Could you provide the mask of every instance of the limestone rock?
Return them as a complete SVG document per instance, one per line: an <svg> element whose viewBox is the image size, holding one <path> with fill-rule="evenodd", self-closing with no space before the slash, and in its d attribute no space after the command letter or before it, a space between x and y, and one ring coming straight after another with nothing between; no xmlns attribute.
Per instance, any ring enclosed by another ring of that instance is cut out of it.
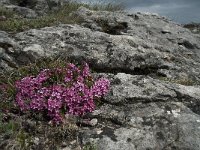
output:
<svg viewBox="0 0 200 150"><path fill-rule="evenodd" d="M150 78L143 76L134 76L120 73L116 75L102 75L111 79L112 87L109 94L105 99L105 104L100 109L93 113L94 117L100 118L105 121L102 124L100 134L94 129L91 131L85 130L82 134L83 143L94 143L98 149L120 150L131 149L129 150L164 149L191 149L198 150L200 146L199 142L200 138L200 116L199 107L200 95L199 93L200 87L194 87L184 86L176 84L166 83ZM116 79L121 80L115 83Z"/></svg>
<svg viewBox="0 0 200 150"><path fill-rule="evenodd" d="M35 11L29 8L17 6L15 5L5 5L5 8L14 12L22 17L27 18L31 18L32 19L37 17L38 16Z"/></svg>

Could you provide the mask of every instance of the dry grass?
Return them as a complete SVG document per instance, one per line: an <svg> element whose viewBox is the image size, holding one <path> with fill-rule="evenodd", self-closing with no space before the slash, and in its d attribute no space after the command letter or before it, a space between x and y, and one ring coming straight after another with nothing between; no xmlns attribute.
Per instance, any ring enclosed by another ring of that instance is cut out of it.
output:
<svg viewBox="0 0 200 150"><path fill-rule="evenodd" d="M178 79L171 79L164 77L160 77L159 80L165 81L177 84L185 85L186 86L190 86L199 85L200 83L191 79L186 78Z"/></svg>
<svg viewBox="0 0 200 150"><path fill-rule="evenodd" d="M87 4L69 1L61 8L57 11L52 13L53 12L49 12L48 15L39 17L35 19L31 19L21 18L13 12L1 6L0 9L0 16L5 16L7 19L4 21L0 21L0 30L2 30L10 32L15 32L13 33L24 31L29 29L46 27L49 26L57 25L61 23L64 24L74 24L74 23L78 24L82 21L78 18L75 18L69 15L74 11L76 11L79 7L83 6L92 10L99 10L114 11L121 10L123 9L122 5L110 3L105 3Z"/></svg>

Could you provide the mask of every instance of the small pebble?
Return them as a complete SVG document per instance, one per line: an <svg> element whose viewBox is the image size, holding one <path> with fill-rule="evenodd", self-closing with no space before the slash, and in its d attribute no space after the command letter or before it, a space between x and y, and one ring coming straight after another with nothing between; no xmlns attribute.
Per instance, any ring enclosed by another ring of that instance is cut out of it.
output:
<svg viewBox="0 0 200 150"><path fill-rule="evenodd" d="M40 138L36 137L34 139L34 144L39 145L39 139Z"/></svg>
<svg viewBox="0 0 200 150"><path fill-rule="evenodd" d="M93 118L90 122L90 125L93 126L97 125L98 121L95 117L94 120Z"/></svg>

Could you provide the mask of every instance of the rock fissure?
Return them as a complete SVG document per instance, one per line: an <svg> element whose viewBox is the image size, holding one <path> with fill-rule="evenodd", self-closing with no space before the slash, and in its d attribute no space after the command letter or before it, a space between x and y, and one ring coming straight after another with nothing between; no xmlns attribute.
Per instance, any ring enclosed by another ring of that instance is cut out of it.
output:
<svg viewBox="0 0 200 150"><path fill-rule="evenodd" d="M159 73L158 70L167 68L165 67L149 66L148 65L139 67L136 67L132 69L127 68L123 67L125 68L117 68L103 67L101 68L96 66L91 65L92 70L93 70L98 73L108 73L115 74L115 75L119 73L124 73L132 75L156 75L158 77L164 77L167 75Z"/></svg>

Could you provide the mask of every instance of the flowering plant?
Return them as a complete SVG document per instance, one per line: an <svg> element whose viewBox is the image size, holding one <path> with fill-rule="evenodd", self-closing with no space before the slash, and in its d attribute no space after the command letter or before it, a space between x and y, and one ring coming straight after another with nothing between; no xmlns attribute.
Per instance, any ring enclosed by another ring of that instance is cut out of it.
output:
<svg viewBox="0 0 200 150"><path fill-rule="evenodd" d="M94 111L95 107L95 103L94 100L99 98L105 95L108 91L110 83L108 79L101 78L96 81L95 82L91 76L88 64L86 63L80 67L78 67L71 63L70 63L65 67L61 68L49 69L45 69L40 72L37 76L27 76L22 79L17 81L15 84L17 92L16 95L16 103L22 111L28 111L47 112L47 115L51 118L54 123L58 124L62 122L64 114L70 114L74 115L81 116L87 113Z"/></svg>

